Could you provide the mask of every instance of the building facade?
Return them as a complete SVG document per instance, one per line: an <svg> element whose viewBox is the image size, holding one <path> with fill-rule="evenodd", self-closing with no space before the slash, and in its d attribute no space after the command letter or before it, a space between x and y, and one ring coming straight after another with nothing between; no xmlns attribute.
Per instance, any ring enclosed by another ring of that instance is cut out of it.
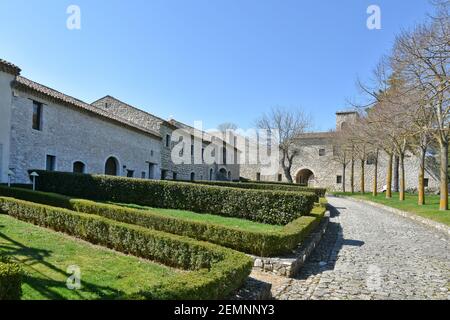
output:
<svg viewBox="0 0 450 320"><path fill-rule="evenodd" d="M202 161L195 163L173 164L171 156L175 143L172 139L173 132L178 129L186 131L189 127L175 120L167 121L131 106L109 95L93 103L89 104L23 77L19 67L0 59L0 183L30 183L29 170L36 169L83 173L104 174L150 179L195 180L239 180L239 170L235 166L220 162L208 164ZM206 137L206 133L196 133L196 138L201 140L200 144L205 148L211 143ZM186 143L185 152L191 152L190 144Z"/></svg>
<svg viewBox="0 0 450 320"><path fill-rule="evenodd" d="M347 164L344 177L343 165L337 161L334 155L335 132L325 132L305 133L297 139L298 143L296 147L299 151L299 155L294 158L291 174L295 183L316 187L324 187L329 190L342 191L344 182L346 191L351 191L351 161ZM260 165L241 165L240 170L242 177L250 180L271 181L287 182L280 165L280 171L274 175L262 175ZM405 183L406 189L414 189L418 186L419 166L419 160L415 155L408 153L405 159ZM439 184L439 170L435 157L429 156L426 161L425 184L430 191L438 190ZM378 161L377 190L382 191L386 185L387 168L388 156L380 150ZM365 191L371 191L373 187L375 166L374 161L369 157L362 161L364 165L364 181ZM355 111L337 112L336 117L336 132L350 125L359 116ZM362 174L361 160L355 158L354 165L354 191L361 191L361 172Z"/></svg>

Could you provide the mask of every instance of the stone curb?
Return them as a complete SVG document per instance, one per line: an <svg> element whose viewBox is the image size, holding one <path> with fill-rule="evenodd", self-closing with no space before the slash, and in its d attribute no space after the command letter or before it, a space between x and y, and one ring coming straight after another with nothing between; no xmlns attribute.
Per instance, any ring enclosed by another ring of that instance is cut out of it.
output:
<svg viewBox="0 0 450 320"><path fill-rule="evenodd" d="M299 247L291 254L285 256L275 257L261 257L250 255L254 260L254 264L253 271L264 272L284 277L293 278L302 267L307 259L319 243L326 231L329 223L330 212L327 211L324 216L318 227L309 235L307 237L303 243L299 244Z"/></svg>
<svg viewBox="0 0 450 320"><path fill-rule="evenodd" d="M422 224L435 229L438 231L442 232L448 236L450 236L450 227L444 224L422 217L410 212L405 211L374 202L367 200L360 199L346 196L336 195L332 195L332 197L341 198L352 200L358 202L367 204L390 212L401 216Z"/></svg>
<svg viewBox="0 0 450 320"><path fill-rule="evenodd" d="M272 284L254 278L250 276L246 281L242 288L237 291L229 300L272 300L273 298L271 291L272 287Z"/></svg>

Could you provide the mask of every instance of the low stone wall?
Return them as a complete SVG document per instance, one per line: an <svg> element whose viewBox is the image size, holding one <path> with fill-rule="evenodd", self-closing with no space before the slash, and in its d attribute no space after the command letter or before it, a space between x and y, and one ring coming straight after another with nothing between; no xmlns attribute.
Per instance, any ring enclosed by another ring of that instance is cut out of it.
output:
<svg viewBox="0 0 450 320"><path fill-rule="evenodd" d="M237 291L229 300L269 300L273 299L271 291L272 288L272 284L250 277L249 277L242 288Z"/></svg>
<svg viewBox="0 0 450 320"><path fill-rule="evenodd" d="M425 225L433 228L450 236L450 227L444 224L422 217L413 213L401 210L394 208L381 204L367 200L350 197L344 196L339 196L333 195L334 197L338 197L347 199L363 203L385 210L395 214L397 214Z"/></svg>
<svg viewBox="0 0 450 320"><path fill-rule="evenodd" d="M254 266L252 270L266 272L280 276L292 278L296 275L322 238L326 231L328 226L330 213L327 211L319 226L307 237L303 243L299 244L299 247L291 254L279 257L265 257L251 256L254 260Z"/></svg>

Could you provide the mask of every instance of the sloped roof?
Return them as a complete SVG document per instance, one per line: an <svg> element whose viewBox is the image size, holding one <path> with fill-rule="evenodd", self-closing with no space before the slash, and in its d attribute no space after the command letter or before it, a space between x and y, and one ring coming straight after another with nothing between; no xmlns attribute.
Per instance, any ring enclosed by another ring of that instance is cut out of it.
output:
<svg viewBox="0 0 450 320"><path fill-rule="evenodd" d="M20 74L21 70L20 68L13 64L9 62L2 59L0 59L0 71L3 71L17 76L18 75Z"/></svg>
<svg viewBox="0 0 450 320"><path fill-rule="evenodd" d="M42 96L50 99L58 103L60 103L87 111L101 117L114 122L145 133L160 138L159 132L154 131L116 116L113 115L103 110L92 105L48 87L33 81L21 76L17 76L15 81L13 83L14 88Z"/></svg>

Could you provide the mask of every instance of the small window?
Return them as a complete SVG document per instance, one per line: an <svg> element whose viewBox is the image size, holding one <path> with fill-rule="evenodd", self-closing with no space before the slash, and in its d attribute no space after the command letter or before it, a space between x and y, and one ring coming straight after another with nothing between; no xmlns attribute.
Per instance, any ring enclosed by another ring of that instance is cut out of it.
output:
<svg viewBox="0 0 450 320"><path fill-rule="evenodd" d="M177 173L175 172L173 172L173 180L177 180Z"/></svg>
<svg viewBox="0 0 450 320"><path fill-rule="evenodd" d="M193 171L190 175L190 180L193 181L195 180L195 174Z"/></svg>
<svg viewBox="0 0 450 320"><path fill-rule="evenodd" d="M256 173L256 179L257 181L261 181L261 173L257 172L259 173Z"/></svg>
<svg viewBox="0 0 450 320"><path fill-rule="evenodd" d="M127 168L127 177L134 177L134 170L128 170Z"/></svg>
<svg viewBox="0 0 450 320"><path fill-rule="evenodd" d="M278 182L282 182L282 174L278 174Z"/></svg>
<svg viewBox="0 0 450 320"><path fill-rule="evenodd" d="M52 155L47 155L46 158L46 170L49 171L55 171L56 167L56 157Z"/></svg>
<svg viewBox="0 0 450 320"><path fill-rule="evenodd" d="M78 173L82 174L85 173L85 165L84 163L80 161L77 161L73 163L73 173Z"/></svg>
<svg viewBox="0 0 450 320"><path fill-rule="evenodd" d="M342 176L340 175L338 175L336 179L336 183L338 184L342 184Z"/></svg>
<svg viewBox="0 0 450 320"><path fill-rule="evenodd" d="M225 147L223 147L223 164L227 164L227 151Z"/></svg>
<svg viewBox="0 0 450 320"><path fill-rule="evenodd" d="M214 173L213 169L210 169L209 176L209 180L212 181L213 179L213 171Z"/></svg>
<svg viewBox="0 0 450 320"><path fill-rule="evenodd" d="M369 153L367 157L366 164L369 165L374 165L376 162L377 161L376 154L370 153Z"/></svg>
<svg viewBox="0 0 450 320"><path fill-rule="evenodd" d="M161 180L166 180L167 178L167 170L161 170Z"/></svg>
<svg viewBox="0 0 450 320"><path fill-rule="evenodd" d="M324 149L319 149L319 156L325 156L326 152L326 150Z"/></svg>
<svg viewBox="0 0 450 320"><path fill-rule="evenodd" d="M191 156L194 156L194 145L191 145Z"/></svg>
<svg viewBox="0 0 450 320"><path fill-rule="evenodd" d="M429 179L428 178L424 178L424 187L428 187L429 185Z"/></svg>
<svg viewBox="0 0 450 320"><path fill-rule="evenodd" d="M168 133L166 136L165 142L165 146L167 147L170 147L171 137Z"/></svg>
<svg viewBox="0 0 450 320"><path fill-rule="evenodd" d="M33 102L33 110L32 125L32 129L41 131L42 129L42 104L38 102L34 101Z"/></svg>
<svg viewBox="0 0 450 320"><path fill-rule="evenodd" d="M147 172L143 171L141 173L141 178L144 179L146 178L146 173Z"/></svg>
<svg viewBox="0 0 450 320"><path fill-rule="evenodd" d="M205 149L203 147L202 150L202 156L201 154L202 158L202 161L204 161L204 153Z"/></svg>

